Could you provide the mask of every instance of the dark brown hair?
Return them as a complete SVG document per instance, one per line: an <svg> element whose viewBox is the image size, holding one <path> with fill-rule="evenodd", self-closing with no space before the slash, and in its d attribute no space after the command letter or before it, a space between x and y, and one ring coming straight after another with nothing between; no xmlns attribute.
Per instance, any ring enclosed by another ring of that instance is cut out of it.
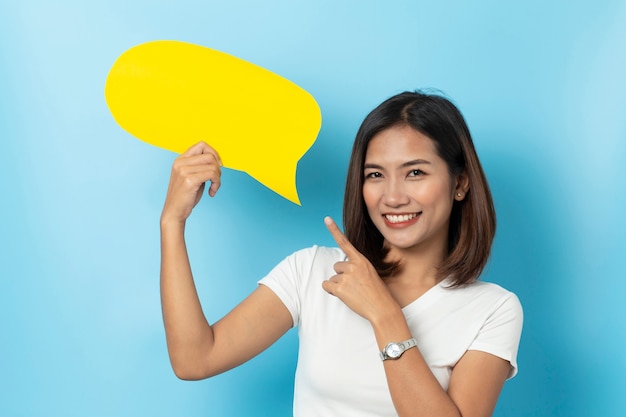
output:
<svg viewBox="0 0 626 417"><path fill-rule="evenodd" d="M463 200L454 202L450 219L448 237L448 255L438 267L438 278L451 277L455 286L475 281L479 276L488 260L496 226L494 206L488 184L474 147L470 132L460 111L447 99L439 95L416 92L404 92L388 99L375 108L365 119L357 132L348 169L343 211L343 221L346 237L374 266L383 278L392 276L400 271L401 264L384 261L389 249L384 247L384 239L369 217L363 197L364 163L369 142L378 133L393 126L407 125L433 140L438 154L446 163L451 177L455 178L465 172L469 180L469 191Z"/></svg>

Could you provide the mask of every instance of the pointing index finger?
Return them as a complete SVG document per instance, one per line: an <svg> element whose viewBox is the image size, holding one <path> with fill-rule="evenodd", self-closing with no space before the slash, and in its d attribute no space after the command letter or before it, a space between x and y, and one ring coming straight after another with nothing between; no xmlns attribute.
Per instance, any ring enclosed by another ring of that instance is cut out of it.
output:
<svg viewBox="0 0 626 417"><path fill-rule="evenodd" d="M324 218L324 222L329 231L340 248L342 249L349 259L354 257L360 255L360 252L354 247L340 230L337 225L331 217L327 216Z"/></svg>

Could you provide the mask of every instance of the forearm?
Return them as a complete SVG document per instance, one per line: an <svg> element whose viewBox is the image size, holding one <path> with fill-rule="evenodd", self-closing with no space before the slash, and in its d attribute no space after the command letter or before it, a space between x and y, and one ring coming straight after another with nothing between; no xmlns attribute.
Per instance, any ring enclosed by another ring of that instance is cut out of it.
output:
<svg viewBox="0 0 626 417"><path fill-rule="evenodd" d="M397 412L400 417L417 416L435 416L442 417L449 416L460 417L460 413L455 404L438 382L425 361L418 348L410 348L399 358L395 360L391 359L384 361L384 367L392 399ZM389 342L408 340L413 336L400 309L390 312L372 323L378 345L381 351Z"/></svg>
<svg viewBox="0 0 626 417"><path fill-rule="evenodd" d="M194 283L184 238L184 222L177 222L161 220L161 302L169 355L175 374L183 379L199 379L205 377L202 371L202 364L206 359L213 342L213 332L203 313Z"/></svg>

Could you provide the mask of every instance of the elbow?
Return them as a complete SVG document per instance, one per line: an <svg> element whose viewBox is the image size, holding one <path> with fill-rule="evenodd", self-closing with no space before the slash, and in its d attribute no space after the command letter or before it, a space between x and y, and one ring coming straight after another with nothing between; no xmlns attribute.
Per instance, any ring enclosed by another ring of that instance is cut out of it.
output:
<svg viewBox="0 0 626 417"><path fill-rule="evenodd" d="M172 365L172 369L176 377L181 380L186 381L196 381L201 379L196 375L192 372L191 372L187 369L179 367Z"/></svg>
<svg viewBox="0 0 626 417"><path fill-rule="evenodd" d="M208 378L213 375L207 372L203 372L197 367L189 366L185 366L178 364L172 363L172 369L176 377L181 380L186 381L196 381Z"/></svg>
<svg viewBox="0 0 626 417"><path fill-rule="evenodd" d="M190 360L187 358L181 358L170 355L170 364L175 375L178 379L186 381L196 381L208 378L214 375L205 365L204 367L200 361Z"/></svg>
<svg viewBox="0 0 626 417"><path fill-rule="evenodd" d="M181 380L188 381L196 381L209 378L223 372L211 353L211 349L205 346L201 346L191 347L187 345L180 345L168 344L168 351L171 367L176 377Z"/></svg>

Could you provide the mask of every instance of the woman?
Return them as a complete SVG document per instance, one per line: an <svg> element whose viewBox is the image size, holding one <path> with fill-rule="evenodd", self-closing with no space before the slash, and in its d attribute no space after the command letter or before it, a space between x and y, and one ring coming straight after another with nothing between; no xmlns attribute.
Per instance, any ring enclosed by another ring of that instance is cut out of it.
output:
<svg viewBox="0 0 626 417"><path fill-rule="evenodd" d="M162 242L161 291L168 348L174 372L182 379L204 379L239 365L268 347L290 328L298 325L300 342L294 401L294 416L491 416L504 381L517 372L516 357L522 325L522 309L516 296L496 285L476 281L487 260L495 230L495 217L490 192L464 119L454 105L441 96L406 92L386 100L366 117L356 136L349 167L344 204L345 237L330 217L324 220L339 248L314 247L296 252L279 264L241 304L212 326L205 320L195 289L184 241L185 221L201 197L205 182L210 181L208 195L214 196L220 185L220 156L206 143L197 143L175 161L161 220Z"/></svg>

